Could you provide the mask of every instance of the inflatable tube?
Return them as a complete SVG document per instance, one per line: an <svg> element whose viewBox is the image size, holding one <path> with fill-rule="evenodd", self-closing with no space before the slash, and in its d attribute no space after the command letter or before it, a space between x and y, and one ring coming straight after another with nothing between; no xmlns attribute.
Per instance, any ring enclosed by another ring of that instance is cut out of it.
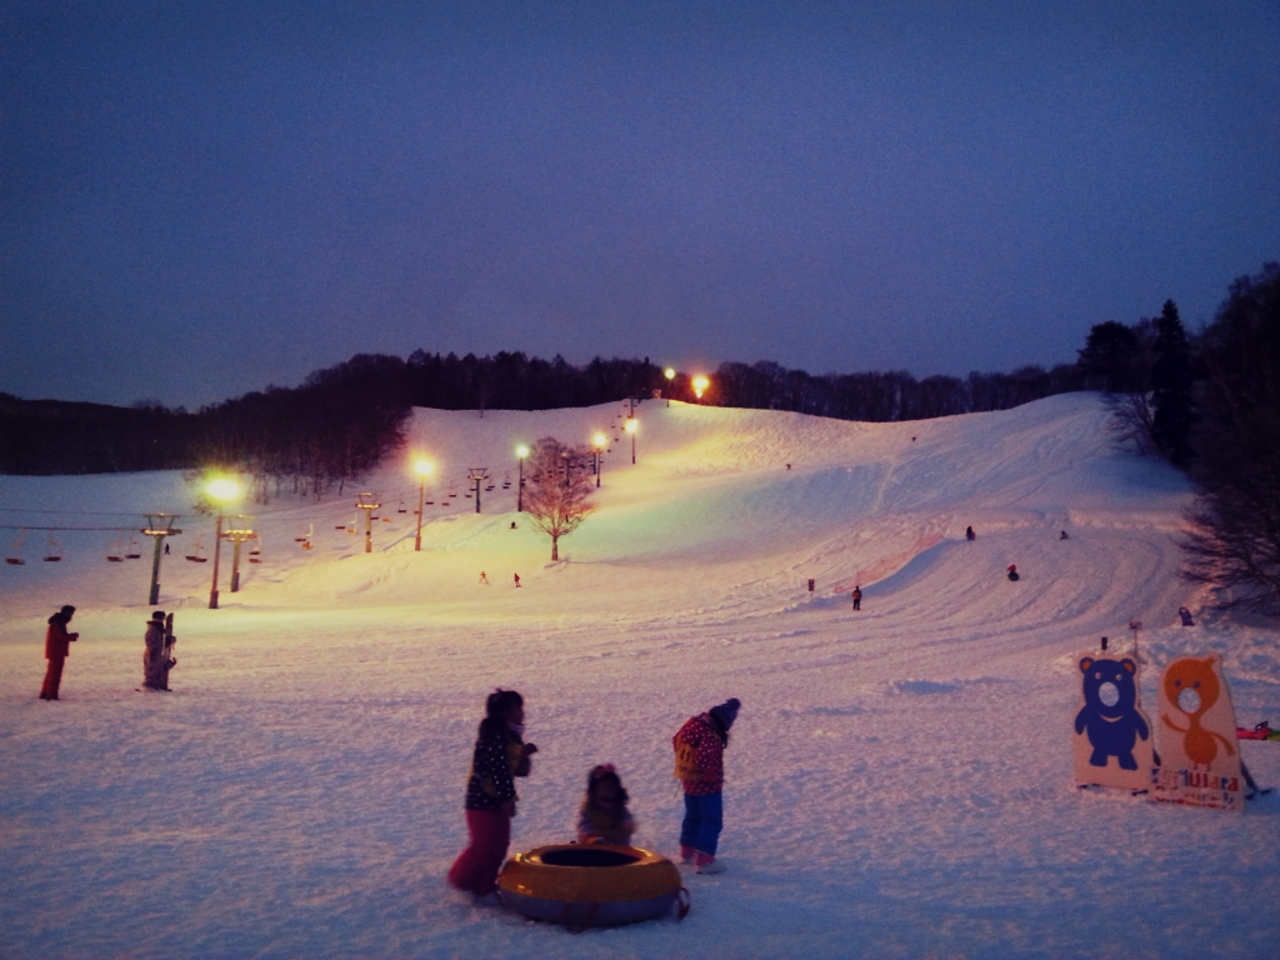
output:
<svg viewBox="0 0 1280 960"><path fill-rule="evenodd" d="M578 927L615 925L650 919L667 913L680 897L683 887L676 865L661 855L634 847L602 844L555 844L517 854L504 865L498 879L499 894L505 905L529 917Z"/></svg>

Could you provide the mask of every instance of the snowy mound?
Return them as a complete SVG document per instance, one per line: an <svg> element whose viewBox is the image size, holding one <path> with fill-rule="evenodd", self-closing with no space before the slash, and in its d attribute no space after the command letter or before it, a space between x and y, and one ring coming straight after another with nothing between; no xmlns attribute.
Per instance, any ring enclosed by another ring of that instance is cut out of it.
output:
<svg viewBox="0 0 1280 960"><path fill-rule="evenodd" d="M0 818L0 954L7 956L688 956L729 957L1191 955L1268 957L1280 935L1272 901L1280 875L1280 804L1268 796L1238 819L1075 790L1067 730L1076 704L1076 656L1105 634L1131 652L1130 621L1141 621L1142 699L1153 705L1156 669L1177 653L1219 651L1241 723L1280 719L1280 663L1273 634L1220 621L1181 628L1176 608L1200 605L1178 574L1177 532L1190 489L1171 467L1116 448L1099 398L1078 393L1003 412L899 424L852 423L783 413L642 403L634 467L620 406L541 412L415 410L408 450L341 495L246 504L262 546L233 594L223 546L221 610L207 610L212 565L212 519L190 516L191 494L179 474L0 479L14 563L0 568ZM639 843L671 854L682 809L671 779L670 736L684 718L734 694L744 702L729 750L722 877L691 877L692 915L576 938L452 894L441 879L465 838L461 793L483 696L499 684L526 694L529 736L541 747L514 826L513 850L567 839L587 769L613 761L632 795ZM516 445L546 436L581 443L600 428L612 438L594 513L549 563L550 543L516 509ZM151 545L135 531L145 510L187 513L161 569L161 608L178 611L173 694L138 694ZM38 701L45 617L69 601L79 630L57 705ZM415 553L417 484L407 465L416 451L438 463ZM1280 746L1251 741L1241 751L1260 782L1280 778ZM380 496L368 554L354 495L366 489ZM486 467L478 514L467 472ZM141 559L107 562L138 537ZM862 611L849 609L854 584L863 589Z"/></svg>

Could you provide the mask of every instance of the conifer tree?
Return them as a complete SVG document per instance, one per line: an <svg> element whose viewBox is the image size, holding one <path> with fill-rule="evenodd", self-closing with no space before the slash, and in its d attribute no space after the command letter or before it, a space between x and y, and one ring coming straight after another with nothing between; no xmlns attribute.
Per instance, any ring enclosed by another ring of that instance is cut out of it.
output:
<svg viewBox="0 0 1280 960"><path fill-rule="evenodd" d="M1186 465L1192 454L1190 439L1194 421L1193 378L1190 346L1176 306L1172 300L1167 300L1156 323L1155 358L1151 372L1153 418L1152 437L1158 449L1177 465Z"/></svg>

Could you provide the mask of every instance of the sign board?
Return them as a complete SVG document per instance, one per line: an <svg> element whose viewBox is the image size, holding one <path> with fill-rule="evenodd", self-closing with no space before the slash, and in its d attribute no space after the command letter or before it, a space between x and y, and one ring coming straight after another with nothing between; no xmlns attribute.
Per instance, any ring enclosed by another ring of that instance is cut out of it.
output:
<svg viewBox="0 0 1280 960"><path fill-rule="evenodd" d="M1219 658L1214 654L1200 658L1184 657L1173 661L1166 667L1159 686L1158 717L1162 765L1152 770L1151 785L1154 798L1159 801L1207 807L1242 813L1244 806L1243 782L1235 716L1226 683L1221 674Z"/></svg>
<svg viewBox="0 0 1280 960"><path fill-rule="evenodd" d="M1139 706L1138 664L1131 657L1114 658L1106 654L1091 653L1081 656L1077 662L1081 676L1081 695L1073 725L1073 752L1075 777L1078 784L1145 790L1150 787L1154 758L1152 725Z"/></svg>

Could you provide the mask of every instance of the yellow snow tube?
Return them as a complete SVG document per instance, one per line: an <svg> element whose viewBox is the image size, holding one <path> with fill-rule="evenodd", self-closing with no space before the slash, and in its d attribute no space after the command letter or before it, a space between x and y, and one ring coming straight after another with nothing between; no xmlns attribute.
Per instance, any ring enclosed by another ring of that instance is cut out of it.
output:
<svg viewBox="0 0 1280 960"><path fill-rule="evenodd" d="M578 927L624 924L664 915L678 902L681 919L688 910L679 872L671 861L656 853L629 846L601 844L558 844L545 846L514 855L503 867L498 878L499 893L505 905L527 916Z"/></svg>

